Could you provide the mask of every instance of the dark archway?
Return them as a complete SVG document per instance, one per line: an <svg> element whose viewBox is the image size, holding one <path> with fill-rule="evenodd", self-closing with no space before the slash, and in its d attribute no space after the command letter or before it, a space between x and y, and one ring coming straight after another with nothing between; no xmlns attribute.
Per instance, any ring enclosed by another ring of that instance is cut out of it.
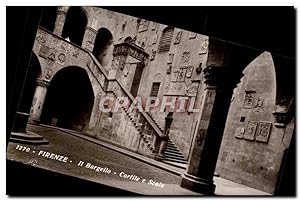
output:
<svg viewBox="0 0 300 201"><path fill-rule="evenodd" d="M80 46L81 46L85 31L85 28L87 24L87 17L83 10L82 11L81 7L70 7L67 13L67 16L65 21L64 28L62 33L62 37L65 38L69 38L71 42L72 42Z"/></svg>
<svg viewBox="0 0 300 201"><path fill-rule="evenodd" d="M51 6L45 6L47 7L43 7L43 11L42 16L40 23L40 27L41 26L49 31L53 32L54 30L57 14L57 7Z"/></svg>
<svg viewBox="0 0 300 201"><path fill-rule="evenodd" d="M55 126L81 131L88 127L94 101L94 95L92 87L87 72L83 69L79 67L74 66L70 66L63 69L56 73L52 80L48 89L44 106L41 118L42 123L50 124Z"/></svg>
<svg viewBox="0 0 300 201"><path fill-rule="evenodd" d="M98 31L95 41L93 52L93 53L96 57L101 65L103 66L107 65L106 57L110 46L112 45L113 41L113 37L111 33L108 29L104 28L100 28Z"/></svg>
<svg viewBox="0 0 300 201"><path fill-rule="evenodd" d="M23 88L22 95L18 110L19 112L30 113L30 109L32 104L33 98L35 92L36 86L36 79L40 77L41 75L41 67L38 59L36 55L32 52L30 62L26 76L26 79Z"/></svg>

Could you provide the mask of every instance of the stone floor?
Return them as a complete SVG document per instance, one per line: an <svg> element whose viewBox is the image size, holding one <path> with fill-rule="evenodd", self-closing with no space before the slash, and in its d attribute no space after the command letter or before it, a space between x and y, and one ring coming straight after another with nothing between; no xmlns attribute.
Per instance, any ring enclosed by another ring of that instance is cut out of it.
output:
<svg viewBox="0 0 300 201"><path fill-rule="evenodd" d="M37 126L33 125L28 125L28 130L35 132L43 136L49 141L49 145L25 145L31 148L29 152L17 150L17 143L9 143L7 151L7 157L11 160L15 160L24 163L28 163L35 166L57 172L86 179L92 181L138 193L149 195L200 195L200 194L184 189L179 186L181 178L180 175L183 170L179 168L175 168L131 152L122 149L76 133L68 132L54 128ZM269 194L217 177L214 178L216 186L216 195L267 195ZM46 158L38 154L41 150L69 157L67 163ZM88 163L111 170L110 174L101 171L98 172L84 166ZM124 178L119 175L123 172L121 175L134 175L140 178L139 181L133 181L133 176L130 178ZM158 186L149 184L150 180L156 182ZM78 166L79 161L83 161L86 163L82 166ZM142 179L145 179L143 184Z"/></svg>

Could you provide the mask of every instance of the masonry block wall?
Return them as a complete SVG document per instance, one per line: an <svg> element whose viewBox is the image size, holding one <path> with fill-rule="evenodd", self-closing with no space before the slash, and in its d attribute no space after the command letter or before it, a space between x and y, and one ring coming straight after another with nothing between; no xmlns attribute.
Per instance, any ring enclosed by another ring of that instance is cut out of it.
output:
<svg viewBox="0 0 300 201"><path fill-rule="evenodd" d="M284 150L288 147L293 132L291 130L283 132L283 128L278 128L274 126L274 117L271 115L275 108L276 84L275 68L270 53L265 52L248 65L244 71L244 76L238 86L234 91L231 104L228 115L225 129L216 170L221 177L270 193L274 192L278 174Z"/></svg>

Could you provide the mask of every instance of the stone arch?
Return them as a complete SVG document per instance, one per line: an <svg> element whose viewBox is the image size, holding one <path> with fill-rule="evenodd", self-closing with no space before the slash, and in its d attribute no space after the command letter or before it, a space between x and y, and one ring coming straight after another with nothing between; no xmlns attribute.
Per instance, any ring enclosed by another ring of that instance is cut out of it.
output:
<svg viewBox="0 0 300 201"><path fill-rule="evenodd" d="M62 34L62 37L66 39L69 38L70 41L80 46L82 45L82 43L85 31L88 21L88 17L85 10L81 7L75 6L73 6L68 9L64 26Z"/></svg>
<svg viewBox="0 0 300 201"><path fill-rule="evenodd" d="M106 66L108 63L108 55L112 47L113 41L113 36L109 29L102 27L103 28L99 28L98 31L95 41L93 50L93 54L95 55L99 62L102 66Z"/></svg>
<svg viewBox="0 0 300 201"><path fill-rule="evenodd" d="M24 82L23 88L22 95L18 111L22 112L29 113L32 103L35 91L36 85L36 79L40 78L42 73L42 69L39 61L38 58L32 50L30 62L28 67L28 71L27 71L25 83Z"/></svg>
<svg viewBox="0 0 300 201"><path fill-rule="evenodd" d="M95 97L92 85L88 74L86 70L80 67L76 66L68 66L56 72L51 80L46 97L42 113L41 119L42 123L50 124L56 126L80 131L84 131L89 128L89 123L92 112Z"/></svg>

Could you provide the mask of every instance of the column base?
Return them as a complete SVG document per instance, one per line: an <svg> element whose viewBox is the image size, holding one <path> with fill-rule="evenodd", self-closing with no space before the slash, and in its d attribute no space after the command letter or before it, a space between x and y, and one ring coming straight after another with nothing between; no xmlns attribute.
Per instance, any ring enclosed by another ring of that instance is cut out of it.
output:
<svg viewBox="0 0 300 201"><path fill-rule="evenodd" d="M26 129L29 116L29 114L27 113L20 112L16 112L15 122L14 123L12 131L15 132L26 133Z"/></svg>
<svg viewBox="0 0 300 201"><path fill-rule="evenodd" d="M41 136L36 133L28 131L26 133L14 132L12 132L9 141L11 142L24 144L35 145L42 145L49 144L49 142Z"/></svg>
<svg viewBox="0 0 300 201"><path fill-rule="evenodd" d="M33 132L27 131L27 126L29 115L28 113L17 112L14 124L9 141L12 142L26 144L34 144L36 145L47 144L50 143L41 136Z"/></svg>
<svg viewBox="0 0 300 201"><path fill-rule="evenodd" d="M186 173L185 172L182 176L181 174L182 180L180 186L189 190L203 194L208 195L214 195L215 189L216 187L212 180L211 182L200 178Z"/></svg>

